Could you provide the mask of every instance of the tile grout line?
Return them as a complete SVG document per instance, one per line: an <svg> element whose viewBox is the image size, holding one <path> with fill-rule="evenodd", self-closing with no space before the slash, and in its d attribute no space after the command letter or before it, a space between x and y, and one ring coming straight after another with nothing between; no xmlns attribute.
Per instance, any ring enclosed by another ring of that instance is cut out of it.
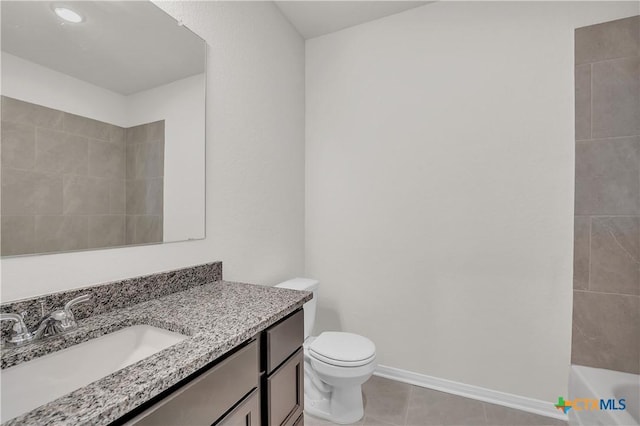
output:
<svg viewBox="0 0 640 426"><path fill-rule="evenodd" d="M489 422L486 408L487 404L484 402L482 402L482 406L485 422L488 426Z"/></svg>
<svg viewBox="0 0 640 426"><path fill-rule="evenodd" d="M94 179L107 180L126 180L128 179L116 177L95 176L88 174L81 174L71 173L64 171L59 172L43 171L36 170L35 168L30 168L16 167L12 165L10 166L3 166L3 169L6 169L14 171L30 172L31 173L45 175L59 175L62 177L78 177ZM141 178L134 178L128 180L143 179L156 179L163 178L163 176L157 176L159 177Z"/></svg>
<svg viewBox="0 0 640 426"><path fill-rule="evenodd" d="M638 137L639 136L634 134L632 135L615 136L597 137L592 137L585 139L577 139L575 140L576 144L580 144L589 142L612 141L620 140L625 139L634 139Z"/></svg>
<svg viewBox="0 0 640 426"><path fill-rule="evenodd" d="M593 61L577 64L575 64L575 67L590 65L591 66L595 64L599 64L619 60L629 59L637 57L638 55L634 53L634 54L616 57L614 58L609 58Z"/></svg>
<svg viewBox="0 0 640 426"><path fill-rule="evenodd" d="M589 139L593 139L593 64L589 64Z"/></svg>
<svg viewBox="0 0 640 426"><path fill-rule="evenodd" d="M613 214L576 214L573 216L578 217L584 217L589 219L598 218L635 218L640 216L640 215L636 214L621 214L617 215Z"/></svg>
<svg viewBox="0 0 640 426"><path fill-rule="evenodd" d="M591 268L592 248L592 244L591 246L592 238L592 229L593 219L590 215L588 218L589 222L589 237L588 241L589 247L588 271L587 284L587 290L590 290L591 275Z"/></svg>
<svg viewBox="0 0 640 426"><path fill-rule="evenodd" d="M610 295L626 297L640 297L640 294L619 293L608 292L604 292L592 290L574 289L574 291L579 292L595 294L599 294Z"/></svg>
<svg viewBox="0 0 640 426"><path fill-rule="evenodd" d="M88 138L85 137L86 141L87 155L86 159L87 171L87 175L90 176L92 171L90 157L91 159L91 144ZM91 247L91 232L89 224L90 220L91 219L87 218L87 228L86 243L87 247ZM63 114L63 124L67 124L67 114ZM63 179L63 202L62 206L64 212L64 176ZM107 210L110 210L109 198L107 200ZM109 187L108 193L111 192ZM68 126L62 126L65 128Z"/></svg>
<svg viewBox="0 0 640 426"><path fill-rule="evenodd" d="M408 426L408 418L409 406L410 406L413 393L415 385L411 385L407 399L407 405L404 417L404 420L403 425Z"/></svg>

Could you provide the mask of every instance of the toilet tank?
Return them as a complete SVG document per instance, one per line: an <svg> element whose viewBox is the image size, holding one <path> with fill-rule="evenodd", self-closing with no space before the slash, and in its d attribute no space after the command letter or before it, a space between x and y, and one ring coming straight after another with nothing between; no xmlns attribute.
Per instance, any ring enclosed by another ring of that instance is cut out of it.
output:
<svg viewBox="0 0 640 426"><path fill-rule="evenodd" d="M313 292L313 298L304 304L304 337L305 339L311 335L315 322L317 302L317 292L319 285L319 281L314 279L304 278L294 278L276 285L275 287L297 290Z"/></svg>

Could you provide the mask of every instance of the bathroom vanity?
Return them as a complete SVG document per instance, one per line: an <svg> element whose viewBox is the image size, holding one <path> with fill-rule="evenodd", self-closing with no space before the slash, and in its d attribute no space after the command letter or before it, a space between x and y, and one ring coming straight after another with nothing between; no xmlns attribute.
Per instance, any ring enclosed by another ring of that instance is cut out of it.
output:
<svg viewBox="0 0 640 426"><path fill-rule="evenodd" d="M216 425L225 426L238 425L255 426L303 425L304 379L304 367L302 347L304 330L303 310L298 310L223 357L207 366L113 424L144 426L179 425Z"/></svg>
<svg viewBox="0 0 640 426"><path fill-rule="evenodd" d="M304 329L302 305L312 298L312 293L223 281L221 277L221 265L211 264L144 277L3 305L2 312L33 311L41 302L53 306L84 292L92 293L91 301L78 306L75 314L78 320L77 329L38 343L2 350L2 371L22 364L27 367L51 354L65 354L77 347L141 326L165 330L182 335L182 340L134 363L64 394L34 405L12 417L3 417L3 425L50 425L57 424L80 425L291 425L302 424L304 373L302 351ZM74 361L72 368L92 370L107 362L120 363L118 352L113 344L99 356L88 356L81 362ZM2 407L9 406L8 397L29 401L31 395L24 390L10 389L2 381Z"/></svg>

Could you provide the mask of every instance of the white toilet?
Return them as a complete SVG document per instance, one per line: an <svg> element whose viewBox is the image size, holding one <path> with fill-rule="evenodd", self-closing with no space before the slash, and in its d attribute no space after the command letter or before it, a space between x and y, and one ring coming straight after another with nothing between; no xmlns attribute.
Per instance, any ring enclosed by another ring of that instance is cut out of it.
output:
<svg viewBox="0 0 640 426"><path fill-rule="evenodd" d="M356 334L340 332L324 332L316 337L310 336L315 320L317 301L317 291L319 284L317 280L302 278L295 278L279 284L275 287L299 290L312 291L314 295L312 300L304 304L304 355L305 387L304 409L306 413L340 424L348 424L358 422L363 416L363 405L361 385L371 377L377 364L376 359L375 346L371 340Z"/></svg>

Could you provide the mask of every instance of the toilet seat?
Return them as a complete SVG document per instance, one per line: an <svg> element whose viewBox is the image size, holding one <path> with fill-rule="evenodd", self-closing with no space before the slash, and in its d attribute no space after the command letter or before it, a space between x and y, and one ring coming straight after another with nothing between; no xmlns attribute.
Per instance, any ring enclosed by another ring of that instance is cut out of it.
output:
<svg viewBox="0 0 640 426"><path fill-rule="evenodd" d="M323 332L308 345L308 354L315 359L334 366L347 367L356 367L365 365L375 360L375 346L371 340L357 334L341 332Z"/></svg>

